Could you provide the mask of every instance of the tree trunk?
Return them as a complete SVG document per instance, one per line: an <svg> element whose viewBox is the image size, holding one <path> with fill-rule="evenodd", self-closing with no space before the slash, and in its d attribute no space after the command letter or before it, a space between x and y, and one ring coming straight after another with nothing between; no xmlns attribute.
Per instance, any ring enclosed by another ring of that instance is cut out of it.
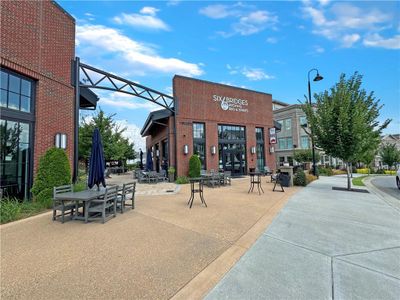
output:
<svg viewBox="0 0 400 300"><path fill-rule="evenodd" d="M351 181L350 174L351 170L350 163L347 163L347 189L350 190L351 188Z"/></svg>

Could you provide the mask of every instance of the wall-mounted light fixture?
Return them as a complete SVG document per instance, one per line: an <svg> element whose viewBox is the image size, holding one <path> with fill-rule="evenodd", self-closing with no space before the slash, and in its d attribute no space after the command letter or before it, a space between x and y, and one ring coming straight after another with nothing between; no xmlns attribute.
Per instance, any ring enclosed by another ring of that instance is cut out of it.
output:
<svg viewBox="0 0 400 300"><path fill-rule="evenodd" d="M269 150L271 152L269 153L274 153L275 152L274 147L275 146L271 146Z"/></svg>
<svg viewBox="0 0 400 300"><path fill-rule="evenodd" d="M55 147L57 148L66 149L67 147L67 135L63 133L57 133L55 136Z"/></svg>
<svg viewBox="0 0 400 300"><path fill-rule="evenodd" d="M256 152L256 147L254 146L252 146L250 150L251 150L251 154L255 154Z"/></svg>
<svg viewBox="0 0 400 300"><path fill-rule="evenodd" d="M159 157L160 153L160 151L158 150L156 150L156 156Z"/></svg>
<svg viewBox="0 0 400 300"><path fill-rule="evenodd" d="M183 151L186 156L189 152L189 146L188 145L184 145Z"/></svg>
<svg viewBox="0 0 400 300"><path fill-rule="evenodd" d="M216 154L216 146L211 146L211 154L214 155Z"/></svg>

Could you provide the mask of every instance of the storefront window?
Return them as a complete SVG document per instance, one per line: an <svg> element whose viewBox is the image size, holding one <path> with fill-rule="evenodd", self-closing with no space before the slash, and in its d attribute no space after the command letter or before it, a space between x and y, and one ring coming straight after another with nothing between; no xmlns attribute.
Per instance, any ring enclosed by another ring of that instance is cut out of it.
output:
<svg viewBox="0 0 400 300"><path fill-rule="evenodd" d="M28 197L29 187L29 173L30 162L29 158L30 152L30 128L29 124L21 122L16 122L8 120L0 120L0 133L1 137L0 148L0 164L1 188L5 196L15 196L22 199Z"/></svg>
<svg viewBox="0 0 400 300"><path fill-rule="evenodd" d="M0 188L5 196L21 198L19 199L29 198L29 192L32 180L32 154L31 154L34 118L33 94L34 81L26 77L3 68L0 72L1 77L0 96L1 115L0 126Z"/></svg>
<svg viewBox="0 0 400 300"><path fill-rule="evenodd" d="M206 169L206 156L205 129L205 124L203 123L193 123L193 153L199 155L200 160L202 169Z"/></svg>

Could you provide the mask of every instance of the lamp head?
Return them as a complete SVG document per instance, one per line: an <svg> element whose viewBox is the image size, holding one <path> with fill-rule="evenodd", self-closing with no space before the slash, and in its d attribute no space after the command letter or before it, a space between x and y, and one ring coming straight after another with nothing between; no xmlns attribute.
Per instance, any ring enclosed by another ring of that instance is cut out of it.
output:
<svg viewBox="0 0 400 300"><path fill-rule="evenodd" d="M317 71L317 74L315 78L314 77L313 81L319 81L323 79L323 78Z"/></svg>

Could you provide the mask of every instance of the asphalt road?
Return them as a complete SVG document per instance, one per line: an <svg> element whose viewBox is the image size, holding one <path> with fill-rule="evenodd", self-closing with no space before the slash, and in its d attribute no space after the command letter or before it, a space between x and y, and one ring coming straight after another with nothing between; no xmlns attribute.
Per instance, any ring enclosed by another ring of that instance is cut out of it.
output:
<svg viewBox="0 0 400 300"><path fill-rule="evenodd" d="M382 191L400 200L400 191L398 188L397 189L395 176L384 176L380 177L377 177L371 180L371 183L376 187Z"/></svg>

